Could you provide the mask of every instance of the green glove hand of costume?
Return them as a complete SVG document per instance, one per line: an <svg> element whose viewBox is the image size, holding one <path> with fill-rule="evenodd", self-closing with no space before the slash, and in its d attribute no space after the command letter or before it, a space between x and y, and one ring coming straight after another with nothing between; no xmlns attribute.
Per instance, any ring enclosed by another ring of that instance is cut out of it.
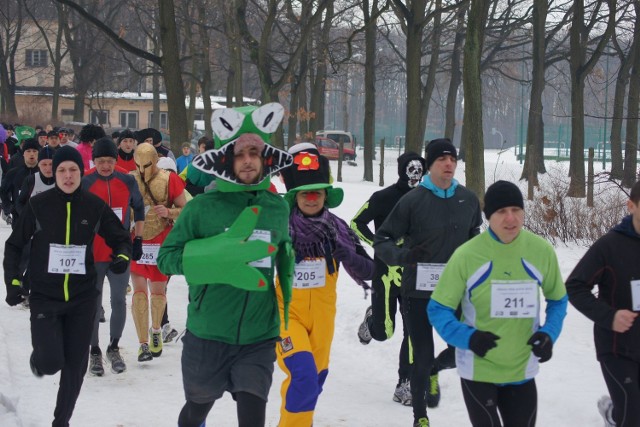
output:
<svg viewBox="0 0 640 427"><path fill-rule="evenodd" d="M285 330L288 329L289 311L289 304L292 298L292 289L295 264L295 255L292 244L290 242L286 242L284 246L283 250L279 251L276 258L276 266L278 273L279 281L282 291L284 306L284 314Z"/></svg>
<svg viewBox="0 0 640 427"><path fill-rule="evenodd" d="M269 288L267 280L258 268L248 265L248 263L259 260L272 255L277 251L277 247L270 243L258 240L247 240L252 234L256 226L261 209L258 205L245 208L228 230L218 235L206 238L193 240L185 245L183 256L183 269L186 280L191 285L225 284L249 291L265 291Z"/></svg>

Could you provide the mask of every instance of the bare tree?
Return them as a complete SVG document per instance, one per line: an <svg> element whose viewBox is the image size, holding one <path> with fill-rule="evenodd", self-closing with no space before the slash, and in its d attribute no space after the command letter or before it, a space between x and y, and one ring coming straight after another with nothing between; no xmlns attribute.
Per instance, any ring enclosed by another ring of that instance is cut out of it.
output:
<svg viewBox="0 0 640 427"><path fill-rule="evenodd" d="M169 113L169 122L173 143L176 149L179 143L188 139L189 133L187 122L186 106L184 102L185 96L179 53L179 46L175 14L174 0L164 0L160 2L158 12L160 36L162 47L162 56L151 53L144 49L134 46L123 39L108 26L77 3L71 0L55 0L61 3L67 5L77 12L85 19L97 27L123 49L157 65L162 69L167 95L167 101Z"/></svg>
<svg viewBox="0 0 640 427"><path fill-rule="evenodd" d="M640 43L640 2L634 1L635 13L634 40L633 44L636 48L633 57L633 63L631 71L628 98L626 137L625 140L625 153L623 178L621 183L624 187L631 188L637 179L637 162L638 140L638 128L640 108L640 55L637 50L638 43Z"/></svg>
<svg viewBox="0 0 640 427"><path fill-rule="evenodd" d="M569 171L570 181L568 196L577 197L586 197L585 183L584 128L584 99L585 79L592 70L605 48L613 31L615 22L616 0L608 0L604 2L598 1L591 5L592 9L589 14L589 18L585 20L585 0L575 0L573 7L573 13L570 32L570 57L569 61L571 78L571 142ZM606 12L607 22L605 31L598 36L598 41L589 58L587 58L587 46L593 43L589 36L594 27L602 17L601 8L605 3L609 7Z"/></svg>
<svg viewBox="0 0 640 427"><path fill-rule="evenodd" d="M15 99L16 76L15 63L15 57L21 35L23 22L23 13L21 4L17 2L8 2L5 7L0 8L0 113L17 116L17 111Z"/></svg>
<svg viewBox="0 0 640 427"><path fill-rule="evenodd" d="M465 170L466 186L482 200L484 193L485 178L484 169L484 148L482 114L482 106L481 71L480 67L484 41L484 34L491 0L471 0L464 53L463 77L465 105L461 140L466 152L465 159L467 166Z"/></svg>

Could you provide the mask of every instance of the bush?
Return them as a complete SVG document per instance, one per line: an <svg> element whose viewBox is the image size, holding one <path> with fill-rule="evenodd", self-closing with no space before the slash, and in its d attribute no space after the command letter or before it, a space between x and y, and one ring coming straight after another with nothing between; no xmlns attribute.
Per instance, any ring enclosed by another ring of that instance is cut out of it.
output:
<svg viewBox="0 0 640 427"><path fill-rule="evenodd" d="M607 173L603 173L596 176L594 187L594 207L587 207L587 198L574 198L566 196L569 185L569 179L565 170L561 165L548 170L548 173L540 177L540 188L536 190L533 201L525 201L525 227L531 231L550 241L553 245L573 243L589 246L613 227L627 214L626 203L629 197L616 182L610 179Z"/></svg>

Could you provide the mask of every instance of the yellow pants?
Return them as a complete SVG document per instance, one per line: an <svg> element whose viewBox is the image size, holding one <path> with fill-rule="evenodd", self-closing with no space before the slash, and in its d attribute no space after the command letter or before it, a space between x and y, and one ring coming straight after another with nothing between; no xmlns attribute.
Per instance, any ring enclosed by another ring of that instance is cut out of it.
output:
<svg viewBox="0 0 640 427"><path fill-rule="evenodd" d="M336 306L335 283L338 274L327 275L327 283L325 287L313 289L294 289L290 312L288 329L284 330L284 321L282 321L280 335L282 339L277 346L277 363L287 376L281 387L282 404L279 427L310 427L313 423L313 415L317 401L328 373L330 351L334 333ZM281 317L283 312L281 295L278 293Z"/></svg>

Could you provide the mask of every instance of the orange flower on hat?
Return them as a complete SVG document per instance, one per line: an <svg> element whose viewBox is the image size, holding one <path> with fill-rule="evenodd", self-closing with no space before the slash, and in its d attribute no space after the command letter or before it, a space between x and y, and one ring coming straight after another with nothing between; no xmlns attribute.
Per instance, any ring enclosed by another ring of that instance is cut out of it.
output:
<svg viewBox="0 0 640 427"><path fill-rule="evenodd" d="M318 170L320 166L317 155L303 151L299 153L294 157L294 164L298 165L298 171L311 170Z"/></svg>

